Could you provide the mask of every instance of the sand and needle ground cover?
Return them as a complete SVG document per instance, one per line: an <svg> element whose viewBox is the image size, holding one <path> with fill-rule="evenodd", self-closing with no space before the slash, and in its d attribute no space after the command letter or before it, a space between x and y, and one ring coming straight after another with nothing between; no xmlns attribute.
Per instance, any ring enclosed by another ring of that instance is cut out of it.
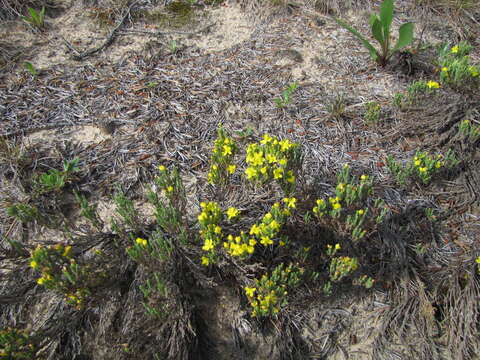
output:
<svg viewBox="0 0 480 360"><path fill-rule="evenodd" d="M0 359L8 359L425 359L478 359L480 312L480 186L479 5L477 1L396 1L391 33L396 39L400 25L410 21L415 25L414 41L379 67L361 42L334 20L341 17L376 45L369 31L370 13L379 11L380 2L359 0L342 2L226 1L34 1L30 3L2 0L0 4L0 247ZM39 17L43 5L46 17L33 19L29 5Z"/></svg>

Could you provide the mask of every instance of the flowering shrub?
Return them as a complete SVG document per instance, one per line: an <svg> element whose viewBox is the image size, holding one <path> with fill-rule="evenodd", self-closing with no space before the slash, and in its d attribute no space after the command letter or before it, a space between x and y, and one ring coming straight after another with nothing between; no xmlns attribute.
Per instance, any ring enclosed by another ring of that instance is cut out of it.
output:
<svg viewBox="0 0 480 360"><path fill-rule="evenodd" d="M252 309L251 314L252 317L265 317L275 315L288 303L287 297L289 288L294 288L300 284L304 270L290 264L285 269L282 263L273 270L270 276L264 275L259 279L255 279L255 283L253 287L244 287L250 305Z"/></svg>
<svg viewBox="0 0 480 360"><path fill-rule="evenodd" d="M480 137L480 125L471 124L473 123L470 120L466 119L461 122L459 128L459 132L464 136L470 141L473 142L477 141Z"/></svg>
<svg viewBox="0 0 480 360"><path fill-rule="evenodd" d="M202 264L205 265L216 262L216 248L222 242L223 232L220 224L224 217L224 215L219 205L215 202L207 202L209 203L202 202L201 204L202 211L198 216L198 220L200 227L200 235L204 243L202 248L207 254L202 257Z"/></svg>
<svg viewBox="0 0 480 360"><path fill-rule="evenodd" d="M440 68L440 78L441 82L447 84L458 87L473 85L477 86L479 82L480 68L478 65L471 64L469 54L472 50L472 46L465 42L460 42L459 44L450 48L447 46L441 50L439 62Z"/></svg>
<svg viewBox="0 0 480 360"><path fill-rule="evenodd" d="M445 155L439 154L435 156L424 152L417 151L414 157L404 166L400 165L392 156L387 156L387 165L389 169L395 177L396 181L400 184L405 184L408 177L415 177L421 180L425 184L429 184L431 181L433 176L443 169L450 169L459 163L454 154L450 149Z"/></svg>
<svg viewBox="0 0 480 360"><path fill-rule="evenodd" d="M351 235L354 240L358 240L364 237L367 231L363 228L371 213L377 223L383 219L384 214L384 210L380 210L382 206L381 201L376 201L374 206L370 212L368 208L363 208L363 203L367 198L373 194L373 181L368 175L362 175L358 180L350 175L350 167L346 164L337 176L337 185L335 191L335 197L329 197L328 200L322 199L317 199L316 204L312 210L315 216L321 220L328 221L328 217L335 219L344 219L345 228Z"/></svg>
<svg viewBox="0 0 480 360"><path fill-rule="evenodd" d="M46 247L38 246L33 252L31 256L30 266L41 273L41 277L36 280L38 284L44 286L48 289L57 291L65 296L68 303L79 308L83 306L85 301L92 293L92 288L96 286L101 281L104 276L101 272L95 271L92 266L78 264L71 254L71 246L58 245Z"/></svg>
<svg viewBox="0 0 480 360"><path fill-rule="evenodd" d="M27 331L22 331L17 329L9 328L0 331L0 359L11 360L30 359L34 359L37 350L35 345Z"/></svg>
<svg viewBox="0 0 480 360"><path fill-rule="evenodd" d="M233 162L234 157L238 150L238 149L233 140L225 134L225 132L220 125L217 131L217 139L215 140L211 158L210 159L211 166L208 175L208 182L211 184L222 184L226 182L229 175L232 175L236 171L236 166Z"/></svg>
<svg viewBox="0 0 480 360"><path fill-rule="evenodd" d="M288 218L291 214L291 209L296 208L296 198L283 198L282 205L278 202L274 203L269 212L264 215L261 221L254 224L250 227L249 236L242 231L239 236L229 235L224 243L224 247L229 255L239 257L246 257L254 253L256 244L260 244L265 247L272 245L277 241L279 246L284 246L288 240L285 236L279 237L280 230Z"/></svg>
<svg viewBox="0 0 480 360"><path fill-rule="evenodd" d="M343 256L341 257L333 257L330 263L329 271L330 275L330 281L337 282L348 276L358 269L358 261L356 258L352 258L347 256Z"/></svg>
<svg viewBox="0 0 480 360"><path fill-rule="evenodd" d="M380 121L381 108L380 104L376 102L369 102L365 104L366 111L364 117L365 122L368 124L376 124Z"/></svg>
<svg viewBox="0 0 480 360"><path fill-rule="evenodd" d="M165 197L163 200L156 191L150 190L147 195L148 199L155 207L155 215L158 225L167 232L172 234L174 233L179 234L182 241L186 241L186 225L183 216L185 214L186 198L185 189L177 168L168 169L163 165L158 166L159 174L154 180L157 187Z"/></svg>
<svg viewBox="0 0 480 360"><path fill-rule="evenodd" d="M265 134L262 140L258 143L253 143L248 145L247 150L246 161L248 166L245 172L247 179L258 184L262 185L274 180L278 183L286 194L290 193L294 190L295 184L295 177L294 172L299 158L298 145L291 142L287 139L279 141L276 137Z"/></svg>

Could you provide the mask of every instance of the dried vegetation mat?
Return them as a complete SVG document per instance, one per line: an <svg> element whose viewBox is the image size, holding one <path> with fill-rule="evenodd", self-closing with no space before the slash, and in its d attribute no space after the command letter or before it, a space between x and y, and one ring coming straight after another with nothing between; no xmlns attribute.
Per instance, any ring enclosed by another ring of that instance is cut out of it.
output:
<svg viewBox="0 0 480 360"><path fill-rule="evenodd" d="M416 22L415 42L393 56L385 67L377 65L358 41L333 19L339 16L367 35L369 14L380 5L361 1L271 2L160 2L151 0L24 3L0 0L2 23L0 109L0 358L12 359L412 359L475 359L480 352L479 317L480 279L480 166L479 161L480 125L478 8L465 1L397 1L393 29L408 20ZM43 25L28 17L28 6L38 10L46 6Z"/></svg>

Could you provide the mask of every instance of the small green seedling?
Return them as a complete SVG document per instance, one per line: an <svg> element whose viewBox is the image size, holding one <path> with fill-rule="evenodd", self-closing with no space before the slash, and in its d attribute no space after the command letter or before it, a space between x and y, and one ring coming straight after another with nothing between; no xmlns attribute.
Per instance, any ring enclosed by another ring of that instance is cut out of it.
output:
<svg viewBox="0 0 480 360"><path fill-rule="evenodd" d="M287 105L291 103L291 96L298 87L298 83L294 81L294 83L289 84L286 89L282 92L282 94L280 98L275 98L274 101L277 107L279 108L283 108L287 106Z"/></svg>
<svg viewBox="0 0 480 360"><path fill-rule="evenodd" d="M372 59L382 66L385 66L393 54L412 43L414 36L414 24L409 22L400 26L399 31L399 37L397 42L393 48L391 48L391 35L390 31L393 18L394 8L393 0L384 0L381 5L379 14L372 14L370 18L370 24L373 37L380 43L380 50L378 50L362 35L358 31L342 20L335 18L336 22L357 37L368 50Z"/></svg>
<svg viewBox="0 0 480 360"><path fill-rule="evenodd" d="M36 69L34 67L30 62L24 62L24 66L27 71L34 77L38 75L38 73Z"/></svg>
<svg viewBox="0 0 480 360"><path fill-rule="evenodd" d="M41 11L37 13L33 8L28 8L28 11L30 15L29 17L23 16L22 17L23 20L39 29L44 27L45 21L44 23L45 13L45 7L42 7Z"/></svg>

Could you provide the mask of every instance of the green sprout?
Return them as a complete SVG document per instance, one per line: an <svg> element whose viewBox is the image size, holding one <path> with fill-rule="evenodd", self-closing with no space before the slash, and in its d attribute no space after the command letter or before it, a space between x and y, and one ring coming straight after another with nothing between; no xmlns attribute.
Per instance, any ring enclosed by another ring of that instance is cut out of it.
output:
<svg viewBox="0 0 480 360"><path fill-rule="evenodd" d="M34 9L29 7L28 10L30 16L22 16L21 18L26 22L34 26L39 29L41 29L44 25L45 11L45 7L42 7L41 11L39 12L35 11Z"/></svg>
<svg viewBox="0 0 480 360"><path fill-rule="evenodd" d="M399 29L399 37L397 42L392 49L391 46L391 26L393 19L394 7L393 0L384 0L381 5L379 14L372 14L370 18L370 24L373 37L377 40L380 45L380 50L378 50L361 34L347 23L340 19L335 19L338 24L346 29L359 39L369 52L372 59L382 66L385 66L393 54L412 43L414 36L414 25L410 22L402 24Z"/></svg>

